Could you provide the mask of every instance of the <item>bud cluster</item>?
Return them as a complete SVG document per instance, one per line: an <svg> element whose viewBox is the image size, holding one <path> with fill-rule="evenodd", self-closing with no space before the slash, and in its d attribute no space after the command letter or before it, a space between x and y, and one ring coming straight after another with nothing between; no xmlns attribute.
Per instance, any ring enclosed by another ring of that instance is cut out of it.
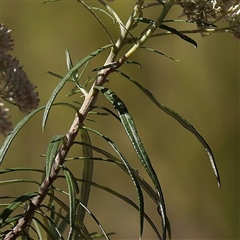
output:
<svg viewBox="0 0 240 240"><path fill-rule="evenodd" d="M238 0L185 0L180 2L181 7L182 5L183 11L181 16L187 16L188 20L196 21L199 29L200 29L205 25L202 23L213 24L219 21L227 22L228 26L222 30L232 33L240 41L240 1Z"/></svg>
<svg viewBox="0 0 240 240"><path fill-rule="evenodd" d="M35 91L36 87L32 85L27 76L20 65L18 60L6 52L12 50L13 45L13 41L11 38L10 31L7 27L0 23L0 134L6 135L11 129L11 122L9 121L8 110L7 108L4 108L3 100L15 105L24 113L28 113L37 107L39 102L38 93L33 91Z"/></svg>

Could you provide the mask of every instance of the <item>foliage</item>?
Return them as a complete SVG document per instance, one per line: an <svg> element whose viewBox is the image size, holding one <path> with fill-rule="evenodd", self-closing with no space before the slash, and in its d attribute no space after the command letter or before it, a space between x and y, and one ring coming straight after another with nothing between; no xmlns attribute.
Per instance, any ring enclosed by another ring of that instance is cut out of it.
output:
<svg viewBox="0 0 240 240"><path fill-rule="evenodd" d="M10 168L1 170L0 175L6 175L26 171L39 173L43 176L40 181L27 179L10 179L0 181L1 186L10 186L14 188L17 183L23 184L29 182L37 185L38 190L18 196L0 196L2 202L0 206L3 210L0 219L1 231L0 235L2 239L15 239L20 236L24 239L44 239L43 231L47 235L47 239L90 239L102 237L109 240L112 233L107 232L88 206L91 189L93 186L116 196L134 208L139 212L139 240L142 236L145 220L149 222L158 239L166 239L171 237L171 227L167 216L165 203L160 181L140 137L133 117L128 110L126 105L117 93L104 86L110 79L112 73L117 73L132 83L138 88L161 110L176 120L196 137L206 150L219 187L220 187L220 179L214 157L210 147L199 132L186 120L177 113L160 103L154 95L140 83L119 69L124 64L134 64L141 68L141 64L131 60L131 57L140 47L174 60L165 54L144 44L151 38L169 34L173 34L197 48L197 42L185 34L199 32L204 36L214 32L225 31L232 33L235 37L239 38L239 1L209 1L155 1L148 3L142 0L137 0L133 7L132 13L125 25L113 8L114 3L107 3L102 0L97 1L104 7L102 8L91 6L81 0L76 0L77 4L81 4L97 21L108 37L110 43L94 51L74 65L70 53L66 50L66 59L68 71L64 77L52 72L48 73L60 79L46 105L38 108L31 112L17 124L7 137L0 150L0 161L1 164L15 137L33 116L44 110L42 126L43 131L48 123L48 117L52 107L58 105L70 108L75 111L75 117L66 135L53 135L45 154L46 163L44 169L24 168ZM125 131L133 147L151 182L150 185L130 163L120 148L115 144L113 139L94 129L88 127L86 121L91 113L107 116L117 119ZM94 162L98 160L116 164L118 168L128 174L135 188L138 201L134 202L127 197L112 189L92 181ZM68 82L74 85L69 97L76 94L84 96L80 108L78 102L74 105L69 103L55 102L57 96ZM86 70L89 62L103 52L108 50L110 52L103 66L95 68L96 75L95 79L83 79L83 74ZM76 145L82 146L82 154L76 158L82 160L81 172L80 176L76 176L67 164L71 159L68 155L71 148ZM144 200L144 192L149 195L156 207L162 222L161 228L157 227L145 211ZM98 15L99 11L110 17L112 21L118 25L120 33L116 41L112 35ZM109 152L91 144L90 134L96 134L110 145L116 154L116 156ZM188 16L186 20L165 19L174 5L179 5L183 10L182 15ZM167 25L169 22L174 23L179 21L197 25L197 30L181 31ZM85 221L85 214L89 214L99 227L101 233L89 233ZM154 6L159 12L155 20L144 17L144 10ZM96 105L98 94L102 94L114 109ZM66 182L67 189L61 189L55 186L55 182L63 178ZM8 69L2 62L1 77L3 82L7 79ZM221 20L228 22L228 27L218 28L216 24ZM69 199L67 204L61 199L65 195ZM125 45L128 49L123 55L121 51ZM141 32L136 35L134 30L139 28ZM35 100L36 109L38 102L37 94ZM81 137L81 141L76 140L77 135ZM102 157L94 157L96 152ZM5 115L1 115L2 119L7 119ZM3 132L9 130L9 124ZM49 0L48 2L54 2L57 0ZM10 33L2 26L6 33ZM13 45L9 44L8 49ZM203 4L204 8L200 8Z"/></svg>

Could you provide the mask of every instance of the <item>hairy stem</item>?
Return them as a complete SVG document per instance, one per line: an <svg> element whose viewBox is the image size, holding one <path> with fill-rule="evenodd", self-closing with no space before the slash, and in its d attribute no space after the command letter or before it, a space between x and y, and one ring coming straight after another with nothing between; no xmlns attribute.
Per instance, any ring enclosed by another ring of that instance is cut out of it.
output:
<svg viewBox="0 0 240 240"><path fill-rule="evenodd" d="M21 233L23 228L24 230L31 220L36 210L38 209L48 193L53 183L56 179L61 168L60 167L63 163L80 129L88 113L91 109L95 102L98 94L98 90L94 88L95 85L102 86L107 77L112 71L109 67L100 71L98 74L96 81L87 95L80 109L78 114L76 115L74 120L66 136L67 140L65 144L61 146L55 158L49 178L45 178L40 187L38 191L38 195L31 200L25 212L23 217L19 219L16 225L5 235L4 240L10 240L16 239ZM115 55L111 54L110 55L105 63L106 66L111 62ZM123 62L122 63L117 66L120 66Z"/></svg>

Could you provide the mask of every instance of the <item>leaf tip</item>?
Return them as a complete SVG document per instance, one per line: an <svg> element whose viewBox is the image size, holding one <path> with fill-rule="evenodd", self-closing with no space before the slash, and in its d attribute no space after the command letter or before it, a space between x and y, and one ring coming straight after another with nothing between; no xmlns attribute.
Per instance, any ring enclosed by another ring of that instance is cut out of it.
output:
<svg viewBox="0 0 240 240"><path fill-rule="evenodd" d="M221 182L219 176L217 179L218 188L220 189L221 187Z"/></svg>

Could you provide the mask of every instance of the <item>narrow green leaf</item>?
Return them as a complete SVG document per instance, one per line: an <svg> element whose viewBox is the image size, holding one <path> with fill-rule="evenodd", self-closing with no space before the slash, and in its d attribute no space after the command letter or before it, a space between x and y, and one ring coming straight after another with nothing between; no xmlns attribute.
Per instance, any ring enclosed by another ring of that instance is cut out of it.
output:
<svg viewBox="0 0 240 240"><path fill-rule="evenodd" d="M106 232L98 220L92 212L86 207L78 200L77 200L80 205L84 208L85 208L86 212L88 212L88 213L97 224L101 230L103 234L107 240L110 240L107 233Z"/></svg>
<svg viewBox="0 0 240 240"><path fill-rule="evenodd" d="M167 238L166 237L166 211L162 190L159 181L153 167L140 138L137 131L134 121L132 117L129 113L125 105L119 97L113 92L107 88L98 86L96 88L100 90L104 95L112 104L117 111L120 117L123 126L136 152L139 158L139 159L153 183L156 188L156 192L158 197L158 203L160 210L160 214L162 218L163 235L163 239Z"/></svg>
<svg viewBox="0 0 240 240"><path fill-rule="evenodd" d="M73 80L76 86L74 86L73 90L72 88L69 94L66 95L69 96L69 97L80 92L84 92L83 93L87 91L85 90L86 86L84 83L84 86L80 85L80 81L83 75L83 73L84 73L89 62L88 60L83 67L83 68L80 74L79 75L77 71L75 78L73 78Z"/></svg>
<svg viewBox="0 0 240 240"><path fill-rule="evenodd" d="M40 205L42 206L40 207L45 209L39 213L44 216L42 217L45 217L44 212L47 208L47 210L55 213L53 214L57 216L57 217L53 219L54 218L49 218L47 215L46 218L48 219L50 227L49 226L50 231L54 237L54 239L58 239L60 236L62 240L63 239L64 239L62 235L64 232L64 231L69 224L69 213L66 214L66 216L63 216L63 213L62 215L61 210L59 211L54 210L50 207L46 205L42 204L44 205ZM69 208L67 207L66 207L65 211L69 212ZM75 227L76 232L80 232L80 229L76 229ZM62 220L58 226L58 224L60 220L61 218ZM65 179L65 176L64 177ZM60 205L61 207L61 204Z"/></svg>
<svg viewBox="0 0 240 240"><path fill-rule="evenodd" d="M49 213L50 211L49 218L50 219L49 222L47 217L46 219L44 215L43 214L43 219L46 223L45 225L49 224L47 225L49 225L48 229L49 228L51 233L53 234L55 238L58 238L58 230L55 229L57 229L57 225L60 218L56 218L59 216L56 215L55 206L56 205L51 204L49 208Z"/></svg>
<svg viewBox="0 0 240 240"><path fill-rule="evenodd" d="M56 98L58 94L64 86L65 84L77 70L81 67L87 62L91 59L96 56L103 51L108 48L112 46L113 45L107 45L103 47L98 49L90 54L86 57L84 58L76 64L74 66L65 76L59 83L57 87L54 90L46 106L43 118L42 125L42 129L44 130L45 128L48 116L53 103Z"/></svg>
<svg viewBox="0 0 240 240"><path fill-rule="evenodd" d="M61 0L45 0L44 3L51 2L56 2Z"/></svg>
<svg viewBox="0 0 240 240"><path fill-rule="evenodd" d="M98 108L98 109L102 109L113 116L119 121L122 121L120 119L114 112L107 108L102 106L93 106L92 110L93 109Z"/></svg>
<svg viewBox="0 0 240 240"><path fill-rule="evenodd" d="M72 62L70 53L68 49L66 49L66 59L68 71L70 71L73 67L73 63Z"/></svg>
<svg viewBox="0 0 240 240"><path fill-rule="evenodd" d="M212 168L214 172L214 174L218 183L218 187L220 188L221 186L221 182L219 173L217 167L214 157L214 156L210 147L203 137L200 134L190 123L177 113L160 103L158 101L149 90L148 90L139 83L123 73L118 70L115 71L117 72L129 80L139 88L155 105L167 114L172 117L176 120L185 128L195 135L199 141L203 146L205 149L208 155L210 162Z"/></svg>
<svg viewBox="0 0 240 240"><path fill-rule="evenodd" d="M0 149L0 166L2 162L4 157L12 142L15 137L24 125L37 113L45 108L45 106L43 106L33 111L26 116L17 124L13 130L9 133Z"/></svg>
<svg viewBox="0 0 240 240"><path fill-rule="evenodd" d="M109 159L97 158L93 158L93 160L102 160L104 161L116 163L118 167L119 167L123 170L128 174L129 174L128 171L125 166L124 163L117 159L116 157L109 153L101 149L91 145L87 146L90 147L95 151L102 154L107 157L109 157ZM139 175L138 171L133 168L131 169L133 170L135 175L139 182L142 187L146 192L153 200L157 205L158 202L158 197L156 193L146 181ZM148 219L148 217L144 215L144 216L149 223L152 227L156 233L159 239L162 239L157 229L154 225L154 224L150 222L151 220L152 219ZM168 233L170 240L171 238L171 228L170 223L166 215L166 226ZM76 144L85 145L84 143L79 142L75 142ZM78 181L84 181L81 179L75 179ZM94 186L98 185L97 183L93 183ZM73 159L79 159L79 157L77 157ZM59 176L60 178L63 176Z"/></svg>
<svg viewBox="0 0 240 240"><path fill-rule="evenodd" d="M46 226L38 219L34 217L33 216L33 220L35 220L41 227L45 232L47 235L48 239L55 240L54 236L52 234Z"/></svg>
<svg viewBox="0 0 240 240"><path fill-rule="evenodd" d="M162 24L158 27L163 29L169 31L174 34L178 36L184 40L192 44L196 47L197 47L197 45L196 41L186 35L175 29L166 25Z"/></svg>
<svg viewBox="0 0 240 240"><path fill-rule="evenodd" d="M35 227L35 228L32 226L28 226L30 227L31 227L31 228L36 234L38 238L38 240L43 240L43 238L39 225L34 218L32 221ZM28 239L27 237L26 239ZM29 238L30 240L30 237Z"/></svg>
<svg viewBox="0 0 240 240"><path fill-rule="evenodd" d="M183 20L180 19L174 20L175 19L171 20L172 19L168 20L170 19L162 21L165 23L166 22L179 22L192 23L203 26L215 28L219 28L217 26L211 23L208 23L201 20L195 20L197 21L185 19Z"/></svg>
<svg viewBox="0 0 240 240"><path fill-rule="evenodd" d="M92 148L95 151L102 154L108 158L95 157L91 159L94 160L100 161L99 160L108 162L113 163L114 163L119 167L126 173L129 174L128 171L125 166L124 163L111 154L103 150L92 145L88 145L88 147ZM141 177L136 169L132 168L133 171L141 186L150 197L157 205L158 202L158 197L156 193L148 183ZM171 238L171 227L168 219L166 215L166 226L168 233L170 240ZM75 144L84 145L86 144L79 142L75 142ZM69 158L72 159L82 159L82 157L76 157L74 158ZM82 179L75 179L78 181L82 181ZM160 236L159 239L161 239L161 236L158 234L156 235Z"/></svg>
<svg viewBox="0 0 240 240"><path fill-rule="evenodd" d="M142 46L141 48L148 50L153 52L164 56L170 59L176 61L180 61L178 60L177 60L163 53L151 48Z"/></svg>
<svg viewBox="0 0 240 240"><path fill-rule="evenodd" d="M104 30L108 37L112 46L114 46L114 41L109 31L108 30L108 29L103 22L98 16L92 9L92 7L88 5L82 0L75 0L78 2L82 4L97 21Z"/></svg>
<svg viewBox="0 0 240 240"><path fill-rule="evenodd" d="M9 168L1 170L0 171L0 175L3 174L13 172L26 171L30 171L43 173L45 171L38 169L31 168L27 168L21 167L23 168Z"/></svg>
<svg viewBox="0 0 240 240"><path fill-rule="evenodd" d="M87 182L93 186L103 190L117 197L127 203L133 207L137 210L139 211L139 208L137 204L136 204L130 199L116 191L107 187L94 182ZM145 213L144 212L144 216L154 231L158 237L158 239L161 239L161 235L159 233L157 228L153 222L152 221L150 217ZM85 182L85 180L81 179L75 179L78 181ZM124 167L126 170L127 173L127 169ZM140 179L141 178L137 179L140 180Z"/></svg>
<svg viewBox="0 0 240 240"><path fill-rule="evenodd" d="M61 106L65 106L73 109L73 111L74 109L77 114L79 109L78 108L78 107L72 104L65 102L58 102L56 103L55 103L51 106L56 106L60 105Z"/></svg>
<svg viewBox="0 0 240 240"><path fill-rule="evenodd" d="M41 205L41 206L40 210L39 208L35 215L35 217L37 213L38 214L42 217L42 221L43 223L49 231L53 237L54 239L59 239L59 238L64 240L64 237L62 236L63 232L57 227L57 223L56 223L55 219L53 219L46 214L45 211L48 210L52 212L54 212L54 214L59 216L59 215L58 211L53 211L53 209L45 205ZM52 237L50 238L47 239L52 239ZM44 208L44 210L41 209Z"/></svg>
<svg viewBox="0 0 240 240"><path fill-rule="evenodd" d="M95 146L91 145L81 142L75 141L74 144L83 145L83 146L87 146L93 150L109 158L109 159L113 159L114 161L122 163L121 162L121 161L113 155L110 153L102 149Z"/></svg>
<svg viewBox="0 0 240 240"><path fill-rule="evenodd" d="M191 38L185 35L179 31L173 28L163 24L162 24L158 27L161 28L170 32L178 36L184 40L192 44L196 47L197 47L197 45L196 41L195 41ZM152 25L156 24L155 23L153 20L141 17L142 18L138 18L137 20L142 22L145 23Z"/></svg>
<svg viewBox="0 0 240 240"><path fill-rule="evenodd" d="M54 73L50 71L47 71L47 73L57 78L62 79L63 77L61 75Z"/></svg>
<svg viewBox="0 0 240 240"><path fill-rule="evenodd" d="M110 153L104 150L92 145L88 145L88 147L92 148L95 151L107 157L107 159L105 158L93 158L93 160L101 160L114 163L123 170L129 175L128 171L123 162L122 162L117 158ZM142 187L146 192L153 200L157 205L158 203L158 196L156 193L147 182L146 183L142 177L141 178L137 170L131 167L135 175L139 182ZM169 222L167 216L166 217L166 225L168 232L169 236L171 236L171 231ZM76 144L82 145L86 145L85 143L79 142L73 142ZM73 159L78 159L82 158L77 157L75 158L70 158ZM61 177L60 175L59 177ZM77 180L79 180L78 178Z"/></svg>
<svg viewBox="0 0 240 240"><path fill-rule="evenodd" d="M74 66L72 62L72 61L69 50L67 48L66 51L66 59L68 71L70 71ZM78 78L79 80L78 68L76 71L72 73L72 79L75 83L78 88L82 88L79 84ZM88 63L88 61L85 65L84 70L85 68ZM81 74L82 76L82 73Z"/></svg>
<svg viewBox="0 0 240 240"><path fill-rule="evenodd" d="M32 240L32 237L31 239L29 232L29 228L28 231L24 229L22 229L21 236L21 240ZM31 226L28 227L31 228L36 234L36 230ZM39 240L41 240L40 238Z"/></svg>
<svg viewBox="0 0 240 240"><path fill-rule="evenodd" d="M100 133L95 130L88 128L84 126L83 128L87 129L87 130L92 132L100 136L110 144L110 145L119 156L123 162L128 171L129 175L131 178L136 189L137 194L138 198L139 209L140 221L140 238L142 237L144 221L144 204L142 191L140 186L132 170L131 166L128 162L127 160L122 153L118 148L113 141L104 135Z"/></svg>
<svg viewBox="0 0 240 240"><path fill-rule="evenodd" d="M73 236L75 224L76 212L76 187L75 180L72 174L67 168L63 166L63 171L66 178L67 183L69 192L69 210L70 208L69 216L70 228L68 236L68 240L71 240Z"/></svg>
<svg viewBox="0 0 240 240"><path fill-rule="evenodd" d="M52 224L50 221L51 220L46 214L41 211L41 209L38 209L35 214L34 217L37 218L36 214L41 214L41 221L44 225L49 231L53 236L53 232L52 229L54 228L51 228ZM41 226L34 220L36 219L32 219L33 223L36 223L34 224L36 229L35 231L40 233L41 234L45 232L41 230L43 229L40 229ZM46 238L45 236L45 239L40 238L42 239L40 240L47 240L51 240L52 238L46 234L43 235L47 235L47 239ZM50 219L48 222L48 218ZM32 225L31 223L31 227L33 227ZM59 239L58 237L57 239Z"/></svg>
<svg viewBox="0 0 240 240"><path fill-rule="evenodd" d="M76 222L75 229L76 229L81 232L81 234L83 237L83 239L90 240L92 240L89 233L88 233L87 229L82 221L81 222L78 216L76 216ZM48 193L49 196L54 199L55 202L63 209L67 212L69 213L64 217L60 215L59 215L63 220L65 222L69 223L69 215L70 209L69 211L69 206L68 206L62 201L57 197L53 195L50 193ZM54 187L53 187L55 190L59 192L68 196L70 194L58 188ZM61 223L58 228L61 229ZM80 227L78 230L77 227L80 226ZM89 213L89 209L87 212ZM79 202L78 199L77 201Z"/></svg>
<svg viewBox="0 0 240 240"><path fill-rule="evenodd" d="M32 183L36 184L40 186L40 183L36 181L28 179L9 179L11 180L6 180L0 181L0 186L11 184L18 183Z"/></svg>
<svg viewBox="0 0 240 240"><path fill-rule="evenodd" d="M14 196L16 195L12 196L0 196L0 199L15 199L19 196ZM5 204L1 204L1 206L7 206L10 204L8 202L7 205Z"/></svg>
<svg viewBox="0 0 240 240"><path fill-rule="evenodd" d="M19 121L15 127L9 134L6 138L3 144L0 149L0 166L2 162L12 142L18 133L21 129L35 114L39 112L45 108L45 106L43 106L36 109L23 118L21 121ZM59 102L60 103L51 104L55 106L56 106L60 105L65 106L72 108L77 112L78 112L78 108L73 105L72 104Z"/></svg>
<svg viewBox="0 0 240 240"><path fill-rule="evenodd" d="M65 216L61 216L62 220L59 225L58 228L60 233L63 233L67 227L68 225L69 213L64 217ZM60 217L58 213L59 222L60 221ZM79 232L79 230L74 231L77 232ZM55 234L54 236L56 236Z"/></svg>
<svg viewBox="0 0 240 240"><path fill-rule="evenodd" d="M115 17L111 17L113 16L111 15L107 12L104 10L100 8L95 7L90 7L92 8L90 9L97 10L104 13L105 14L113 20L113 24L114 23L117 21L113 18Z"/></svg>
<svg viewBox="0 0 240 240"><path fill-rule="evenodd" d="M48 179L50 175L53 163L59 148L60 143L62 139L62 138L66 137L63 135L57 135L53 136L48 146L46 157L46 178Z"/></svg>
<svg viewBox="0 0 240 240"><path fill-rule="evenodd" d="M4 221L1 225L1 228L3 228L8 225L11 225L12 227L12 223L17 222L22 216L22 214L19 214L11 217L9 217L6 219ZM0 232L0 236L1 238L1 233L3 232Z"/></svg>
<svg viewBox="0 0 240 240"><path fill-rule="evenodd" d="M91 113L91 115L104 116L109 116L110 114L106 112L90 111L88 112L89 116ZM95 121L94 120L94 122L95 122Z"/></svg>
<svg viewBox="0 0 240 240"><path fill-rule="evenodd" d="M68 224L67 224L69 217L70 216L64 217L62 214L62 208L61 208L58 210L56 210L55 205L51 204L50 206L48 203L48 206L44 205L41 205L44 209L48 209L50 212L50 217L54 224L53 224L50 222L51 233L52 232L55 238L58 238L59 234L60 233L64 233L65 230ZM50 202L51 202L55 201L51 198ZM55 226L57 226L57 230L56 228ZM63 219L63 221L60 220Z"/></svg>
<svg viewBox="0 0 240 240"><path fill-rule="evenodd" d="M135 61L132 61L128 60L124 63L129 64L135 64L140 68L138 69L142 69L142 68L141 64Z"/></svg>
<svg viewBox="0 0 240 240"><path fill-rule="evenodd" d="M110 7L106 2L102 1L100 1L101 4L106 7L106 8L110 13L118 24L119 24L120 30L122 33L122 28L126 29L125 28L125 25L123 23L121 19L118 15L113 9L113 8Z"/></svg>
<svg viewBox="0 0 240 240"><path fill-rule="evenodd" d="M93 232L92 234L91 232L91 239L100 239L105 236L103 235L105 234L101 234L99 233ZM115 235L117 233L113 232L109 232L111 233L107 233L107 236Z"/></svg>
<svg viewBox="0 0 240 240"><path fill-rule="evenodd" d="M83 161L83 166L82 179L86 180L87 181L91 181L92 179L94 166L94 162L91 158L93 157L93 153L92 149L87 146L88 145L83 145L82 148L82 155L85 159ZM85 205L87 207L89 199L90 193L91 185L85 182L83 182L81 188L80 199L84 206ZM90 137L86 129L81 128L80 131L81 137L83 142L89 145L91 145L91 142ZM81 207L79 208L78 209L78 215L81 221L85 220L84 219L85 213L85 209Z"/></svg>
<svg viewBox="0 0 240 240"><path fill-rule="evenodd" d="M1 214L0 217L0 224L1 226L4 222L9 216L18 206L22 204L26 201L29 200L34 197L38 195L38 193L34 192L29 192L31 193L27 193L17 198L10 204L8 206Z"/></svg>

